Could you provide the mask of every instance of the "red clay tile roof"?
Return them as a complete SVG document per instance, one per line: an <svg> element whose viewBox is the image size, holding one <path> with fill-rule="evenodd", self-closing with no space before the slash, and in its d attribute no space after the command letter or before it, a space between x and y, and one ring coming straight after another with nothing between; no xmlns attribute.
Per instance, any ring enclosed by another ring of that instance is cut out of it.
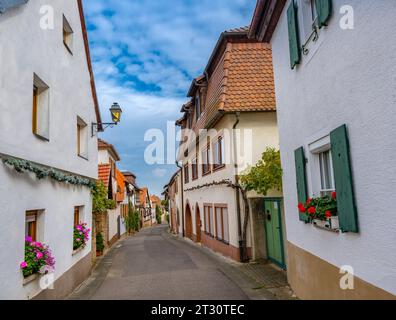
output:
<svg viewBox="0 0 396 320"><path fill-rule="evenodd" d="M142 205L146 204L146 201L148 192L148 188L144 187L142 187L140 192L139 195L140 200L140 204Z"/></svg>
<svg viewBox="0 0 396 320"><path fill-rule="evenodd" d="M103 182L107 189L109 186L110 176L111 168L110 164L100 164L98 167L98 179Z"/></svg>
<svg viewBox="0 0 396 320"><path fill-rule="evenodd" d="M157 205L161 205L161 200L158 196L154 195L150 196L150 198L151 202L157 204Z"/></svg>
<svg viewBox="0 0 396 320"><path fill-rule="evenodd" d="M123 174L117 168L116 171L117 189L116 197L116 201L118 202L122 202L124 200L125 196L125 178Z"/></svg>
<svg viewBox="0 0 396 320"><path fill-rule="evenodd" d="M246 26L230 29L224 32L229 33L248 33L250 28L250 25L249 25L247 26Z"/></svg>
<svg viewBox="0 0 396 320"><path fill-rule="evenodd" d="M224 105L219 109L227 112L240 111L275 111L276 109L274 78L272 62L272 54L270 45L263 43L233 43L226 49L224 68L226 70L224 78Z"/></svg>

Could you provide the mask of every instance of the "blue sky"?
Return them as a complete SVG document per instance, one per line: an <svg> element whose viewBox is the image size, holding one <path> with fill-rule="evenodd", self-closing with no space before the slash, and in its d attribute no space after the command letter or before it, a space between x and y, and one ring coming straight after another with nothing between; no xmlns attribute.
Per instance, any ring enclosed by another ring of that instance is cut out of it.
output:
<svg viewBox="0 0 396 320"><path fill-rule="evenodd" d="M151 142L144 141L144 134L148 129L157 128L165 132L167 121L173 122L181 116L180 111L181 105L187 101L186 94L192 79L201 74L221 32L225 30L250 24L256 0L93 0L84 0L85 12L96 84L103 121L109 121L109 107L117 100L123 109L123 119L119 126L107 130L99 136L114 145L122 158L119 169L133 171L138 176L138 185L149 187L151 193L160 195L162 189L176 169L175 165L149 165L144 162L144 151Z"/></svg>

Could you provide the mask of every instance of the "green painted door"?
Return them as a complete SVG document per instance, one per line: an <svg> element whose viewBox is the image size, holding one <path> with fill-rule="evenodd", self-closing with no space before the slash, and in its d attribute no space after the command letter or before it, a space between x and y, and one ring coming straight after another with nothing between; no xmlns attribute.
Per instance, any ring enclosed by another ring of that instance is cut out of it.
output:
<svg viewBox="0 0 396 320"><path fill-rule="evenodd" d="M281 208L281 199L267 199L264 201L265 223L267 250L268 259L279 266L285 269L285 264L283 242L282 231Z"/></svg>

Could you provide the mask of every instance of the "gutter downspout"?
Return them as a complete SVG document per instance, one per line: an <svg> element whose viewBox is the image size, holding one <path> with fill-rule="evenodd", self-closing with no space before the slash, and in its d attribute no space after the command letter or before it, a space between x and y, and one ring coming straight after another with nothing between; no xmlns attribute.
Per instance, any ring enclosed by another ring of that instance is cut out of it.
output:
<svg viewBox="0 0 396 320"><path fill-rule="evenodd" d="M180 169L181 173L181 191L182 209L181 207L182 215L182 235L183 239L185 237L184 224L184 178L183 176L184 174L182 166L179 165L178 161L176 161L176 166Z"/></svg>
<svg viewBox="0 0 396 320"><path fill-rule="evenodd" d="M235 187L235 193L237 209L238 237L239 246L240 260L242 263L244 260L245 255L244 252L244 239L242 239L242 224L241 217L240 200L240 196L239 189ZM240 121L240 112L236 112L235 114L236 118L236 121L233 126L233 139L234 161L234 172L235 184L237 185L239 184L238 173L237 171L238 167L238 157L236 145L236 138L235 131Z"/></svg>

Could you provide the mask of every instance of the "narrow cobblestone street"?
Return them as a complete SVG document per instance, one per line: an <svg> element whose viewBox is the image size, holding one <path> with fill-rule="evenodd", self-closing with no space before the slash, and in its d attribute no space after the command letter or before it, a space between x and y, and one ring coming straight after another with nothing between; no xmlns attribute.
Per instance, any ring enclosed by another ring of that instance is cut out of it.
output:
<svg viewBox="0 0 396 320"><path fill-rule="evenodd" d="M92 299L166 299L218 299L237 300L254 299L276 299L277 297L265 288L265 284L258 282L239 268L249 269L254 268L231 262L215 254L188 241L175 238L167 232L167 226L159 226L142 230L138 235L122 240L100 261L89 278L68 298L81 300Z"/></svg>

